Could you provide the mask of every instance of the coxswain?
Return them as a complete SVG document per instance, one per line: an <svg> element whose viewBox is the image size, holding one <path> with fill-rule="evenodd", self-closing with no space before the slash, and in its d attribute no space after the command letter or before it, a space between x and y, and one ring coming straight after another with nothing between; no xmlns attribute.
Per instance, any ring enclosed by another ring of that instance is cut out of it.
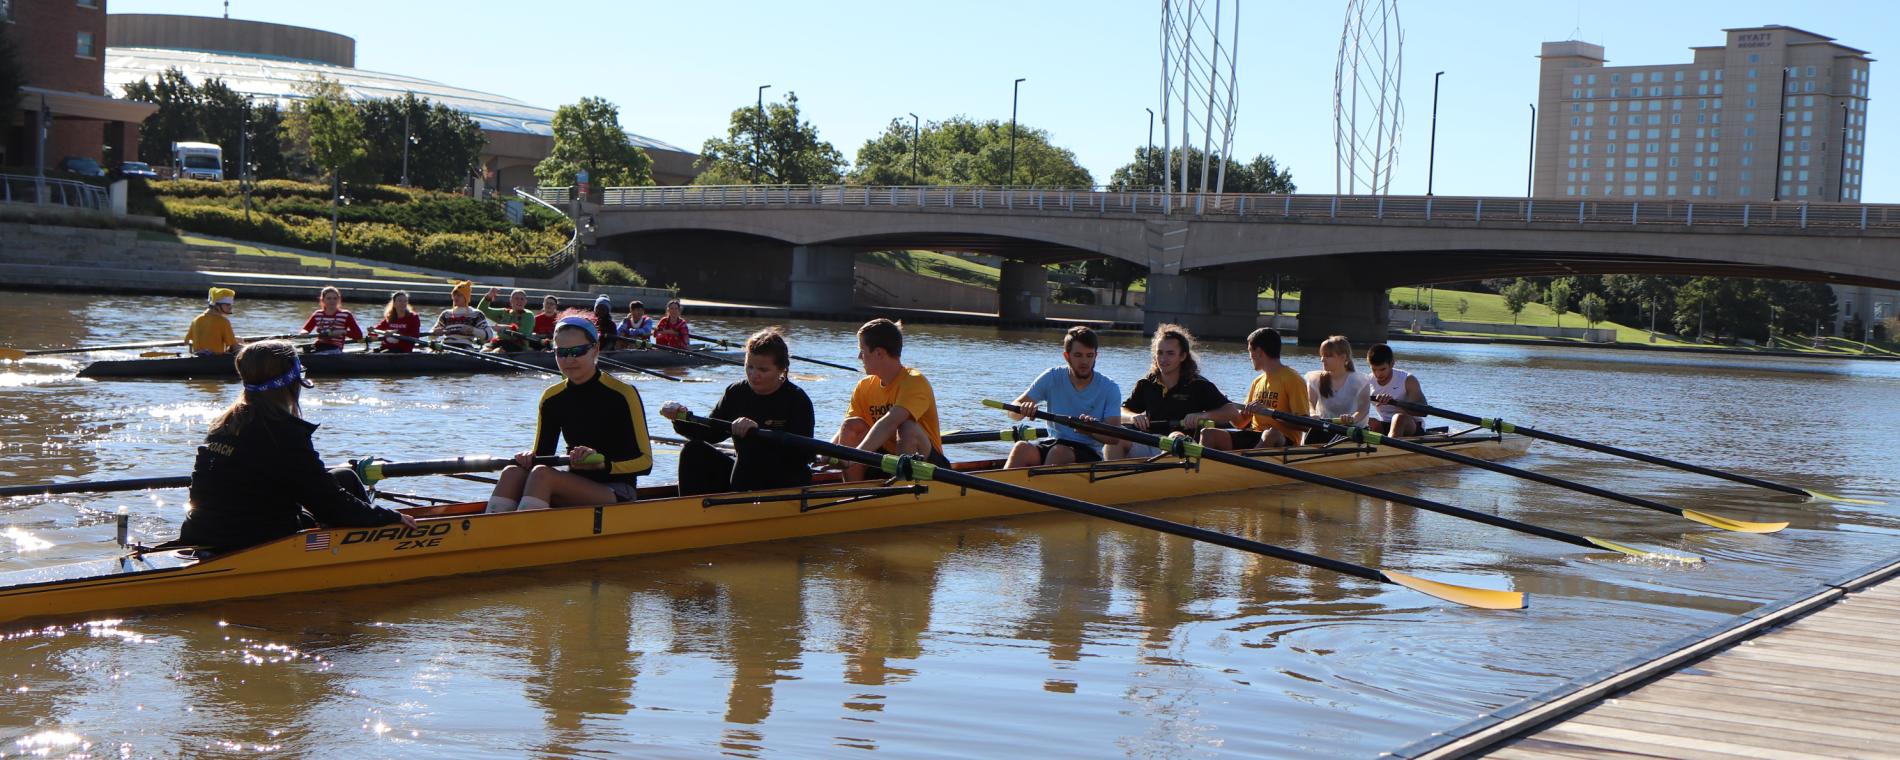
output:
<svg viewBox="0 0 1900 760"><path fill-rule="evenodd" d="M362 339L363 333L351 312L341 308L342 292L334 286L325 286L320 292L320 307L311 314L301 328L304 333L316 336L316 340L306 349L310 353L338 353L343 351L348 341Z"/></svg>
<svg viewBox="0 0 1900 760"><path fill-rule="evenodd" d="M189 327L185 339L187 350L197 356L210 356L235 354L242 345L235 334L229 318L234 312L235 290L222 287L211 287L208 293L206 309L194 318Z"/></svg>
<svg viewBox="0 0 1900 760"><path fill-rule="evenodd" d="M553 334L555 362L564 379L543 391L538 407L534 447L515 456L515 463L503 470L488 502L487 512L502 512L571 506L591 506L634 501L637 497L637 477L651 472L652 458L642 400L636 388L598 369L599 345L597 329L586 313L575 311L556 321ZM570 462L568 470L533 462L534 457L555 455L558 443L564 443Z"/></svg>
<svg viewBox="0 0 1900 760"><path fill-rule="evenodd" d="M215 419L197 454L189 492L190 507L176 543L222 552L244 548L316 527L373 527L400 523L414 528L413 517L371 504L361 478L351 467L326 468L311 439L318 426L301 418L300 391L313 385L304 378L296 346L285 340L266 340L245 346L234 362L244 387L238 400Z"/></svg>
<svg viewBox="0 0 1900 760"><path fill-rule="evenodd" d="M690 341L690 328L688 322L683 318L681 301L677 298L671 298L666 305L664 317L658 322L653 331L653 341L656 345L679 349L688 349Z"/></svg>
<svg viewBox="0 0 1900 760"><path fill-rule="evenodd" d="M1045 370L1013 403L1029 412L1043 410L1088 421L1118 423L1121 392L1114 381L1094 371L1100 343L1097 334L1088 326L1078 325L1068 330L1063 339L1064 365ZM1091 435L1063 425L1051 425L1052 437L1038 442L1019 441L1013 445L1005 468L1097 462L1101 460L1104 445L1116 443L1120 439ZM1010 417L1021 420L1030 415L1011 412Z"/></svg>
<svg viewBox="0 0 1900 760"><path fill-rule="evenodd" d="M1424 417L1407 411L1391 403L1395 400L1419 404L1429 404L1415 375L1394 368L1394 353L1388 345L1382 343L1370 347L1366 358L1370 369L1369 390L1374 414L1367 427L1378 433L1402 437L1418 436L1424 434Z"/></svg>
<svg viewBox="0 0 1900 760"><path fill-rule="evenodd" d="M526 290L516 289L511 292L508 306L503 308L492 305L492 299L500 291L492 287L477 306L487 319L496 336L485 351L514 353L534 349L533 330L535 314L527 310L528 296Z"/></svg>
<svg viewBox="0 0 1900 760"><path fill-rule="evenodd" d="M602 351L620 350L622 342L615 332L616 326L611 310L611 301L606 295L600 295L594 300L592 316L598 332L598 340Z"/></svg>
<svg viewBox="0 0 1900 760"><path fill-rule="evenodd" d="M544 296L542 309L535 314L533 332L537 342L545 349L549 346L548 342L551 338L554 324L561 314L558 297L552 294Z"/></svg>
<svg viewBox="0 0 1900 760"><path fill-rule="evenodd" d="M1138 430L1167 435L1170 428L1177 434L1193 437L1200 432L1204 419L1224 424L1233 420L1240 410L1213 383L1200 374L1192 349L1193 335L1183 326L1163 323L1156 328L1151 345L1151 367L1149 373L1139 380L1123 403L1123 423ZM1119 440L1113 447L1112 458L1153 455L1158 452L1146 446Z"/></svg>
<svg viewBox="0 0 1900 760"><path fill-rule="evenodd" d="M944 456L933 387L921 372L902 364L903 334L901 324L881 317L865 323L858 331L859 357L865 373L852 392L846 415L833 439L834 443L866 450L916 457L941 466L950 465ZM846 465L846 480L862 479L865 469L860 465Z"/></svg>
<svg viewBox="0 0 1900 760"><path fill-rule="evenodd" d="M486 317L481 311L470 306L472 282L464 280L455 283L451 291L451 307L439 313L431 331L431 337L440 337L445 344L471 349L479 348L495 337Z"/></svg>
<svg viewBox="0 0 1900 760"><path fill-rule="evenodd" d="M1258 373L1250 385L1244 404L1234 422L1237 430L1212 429L1203 432L1202 443L1207 447L1228 450L1281 447L1301 444L1306 430L1295 424L1276 420L1267 412L1276 411L1305 416L1310 409L1305 380L1299 373L1282 363L1283 335L1272 327L1255 329L1249 336L1247 343L1252 366Z"/></svg>
<svg viewBox="0 0 1900 760"><path fill-rule="evenodd" d="M1352 360L1350 343L1345 336L1334 335L1322 342L1319 348L1323 369L1308 372L1305 377L1310 405L1310 416L1330 420L1340 425L1354 427L1366 427L1369 409L1369 381L1367 376L1356 373Z"/></svg>
<svg viewBox="0 0 1900 760"><path fill-rule="evenodd" d="M677 421L686 406L670 401L660 410L663 417L674 420L674 430L691 441L681 451L679 470L680 495L806 486L811 482L810 458L798 450L766 444L748 434L759 428L809 437L814 433L814 409L807 393L789 380L789 349L781 329L771 326L752 335L745 344L745 380L729 385L709 416L731 422L730 430ZM714 446L730 437L734 439L735 458Z"/></svg>
<svg viewBox="0 0 1900 760"><path fill-rule="evenodd" d="M410 306L410 297L407 292L398 290L392 293L383 311L382 319L372 329L372 333L381 336L381 342L377 350L382 352L409 353L413 351L420 336L420 317ZM405 336L413 340L404 340L395 336Z"/></svg>

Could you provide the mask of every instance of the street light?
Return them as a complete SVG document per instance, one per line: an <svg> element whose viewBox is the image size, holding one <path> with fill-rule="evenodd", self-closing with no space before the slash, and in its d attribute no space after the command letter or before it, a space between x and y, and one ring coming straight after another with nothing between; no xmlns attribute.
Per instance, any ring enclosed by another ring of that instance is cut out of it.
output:
<svg viewBox="0 0 1900 760"><path fill-rule="evenodd" d="M1430 137L1430 144L1428 152L1428 182L1427 197L1433 196L1433 181L1435 174L1435 143L1439 96L1439 79L1446 72L1440 71L1434 75L1434 91Z"/></svg>
<svg viewBox="0 0 1900 760"><path fill-rule="evenodd" d="M404 107L404 132L402 162L401 184L404 188L409 186L409 151L411 140L411 107L413 99L413 93L407 93L403 101Z"/></svg>
<svg viewBox="0 0 1900 760"><path fill-rule="evenodd" d="M1143 158L1144 178L1152 188L1153 148L1154 111L1150 108L1145 108L1148 114L1148 128L1147 153Z"/></svg>
<svg viewBox="0 0 1900 760"><path fill-rule="evenodd" d="M1841 138L1839 144L1840 159L1837 175L1837 203L1845 200L1845 186L1846 182L1845 167L1847 152L1847 142L1849 134L1848 124L1849 114L1849 103L1844 98L1841 104Z"/></svg>
<svg viewBox="0 0 1900 760"><path fill-rule="evenodd" d="M1013 186L1015 163L1015 153L1017 106L1020 83L1027 80L1025 78L1018 78L1014 80L1012 91L1012 114L1010 128L1009 174L1006 179L1006 186Z"/></svg>
<svg viewBox="0 0 1900 760"><path fill-rule="evenodd" d="M762 163L762 144L765 116L764 116L762 96L764 91L773 86L768 84L759 86L757 92L757 100L756 113L758 121L755 127L755 164L753 169L752 184L758 184L760 170Z"/></svg>
<svg viewBox="0 0 1900 760"><path fill-rule="evenodd" d="M920 118L914 112L908 114L913 117L914 123L913 152L913 161L912 186L918 185L918 170L920 150L921 131Z"/></svg>
<svg viewBox="0 0 1900 760"><path fill-rule="evenodd" d="M1535 104L1529 104L1530 110L1530 133L1529 150L1527 164L1526 197L1530 198L1532 194L1532 182L1534 163L1536 135L1535 133L1537 121Z"/></svg>

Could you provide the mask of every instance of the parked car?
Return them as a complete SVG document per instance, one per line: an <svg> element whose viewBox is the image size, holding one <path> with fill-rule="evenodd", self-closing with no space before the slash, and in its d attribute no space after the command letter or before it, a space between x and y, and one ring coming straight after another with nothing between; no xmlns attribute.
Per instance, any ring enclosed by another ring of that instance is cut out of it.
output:
<svg viewBox="0 0 1900 760"><path fill-rule="evenodd" d="M116 172L117 176L128 179L133 178L157 179L159 175L150 165L144 162L127 161L121 163Z"/></svg>
<svg viewBox="0 0 1900 760"><path fill-rule="evenodd" d="M65 157L58 166L58 170L87 177L101 177L106 176L106 171L96 160L84 157Z"/></svg>

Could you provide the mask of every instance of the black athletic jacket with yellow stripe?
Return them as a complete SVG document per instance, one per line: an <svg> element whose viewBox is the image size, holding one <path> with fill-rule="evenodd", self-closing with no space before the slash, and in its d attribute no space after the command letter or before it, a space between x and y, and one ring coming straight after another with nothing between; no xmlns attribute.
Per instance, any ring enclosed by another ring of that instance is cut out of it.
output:
<svg viewBox="0 0 1900 760"><path fill-rule="evenodd" d="M586 446L602 454L608 461L607 469L575 470L576 474L604 483L619 482L634 484L638 476L651 472L652 457L643 405L638 390L606 373L597 371L593 379L577 384L564 380L546 389L540 401L533 454L540 456L557 455L556 443L564 438L567 448Z"/></svg>

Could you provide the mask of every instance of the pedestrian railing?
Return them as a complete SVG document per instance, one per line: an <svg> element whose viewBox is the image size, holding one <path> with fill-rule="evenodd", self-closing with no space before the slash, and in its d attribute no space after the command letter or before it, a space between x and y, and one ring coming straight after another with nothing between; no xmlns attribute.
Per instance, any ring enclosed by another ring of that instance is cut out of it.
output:
<svg viewBox="0 0 1900 760"><path fill-rule="evenodd" d="M559 250L548 255L546 262L547 271L553 274L564 270L577 259L580 236L579 222L571 219L572 227L569 241ZM538 204L566 218L566 213L552 205L534 192L518 187L514 191L516 195L526 201ZM538 188L543 192L549 188Z"/></svg>
<svg viewBox="0 0 1900 760"><path fill-rule="evenodd" d="M1388 221L1486 225L1545 223L1586 225L1771 228L1900 229L1900 206L1850 204L1694 202L1681 200L1580 200L1510 197L1380 196L1178 193L1132 188L1057 188L930 186L748 185L744 186L605 187L602 206L612 209L741 208L797 207L903 209L1058 215L1151 215L1257 221ZM553 200L549 191L566 188L541 188L542 198Z"/></svg>
<svg viewBox="0 0 1900 760"><path fill-rule="evenodd" d="M102 187L72 180L46 178L28 175L0 174L0 202L17 203L39 203L104 211L109 205L107 191Z"/></svg>

